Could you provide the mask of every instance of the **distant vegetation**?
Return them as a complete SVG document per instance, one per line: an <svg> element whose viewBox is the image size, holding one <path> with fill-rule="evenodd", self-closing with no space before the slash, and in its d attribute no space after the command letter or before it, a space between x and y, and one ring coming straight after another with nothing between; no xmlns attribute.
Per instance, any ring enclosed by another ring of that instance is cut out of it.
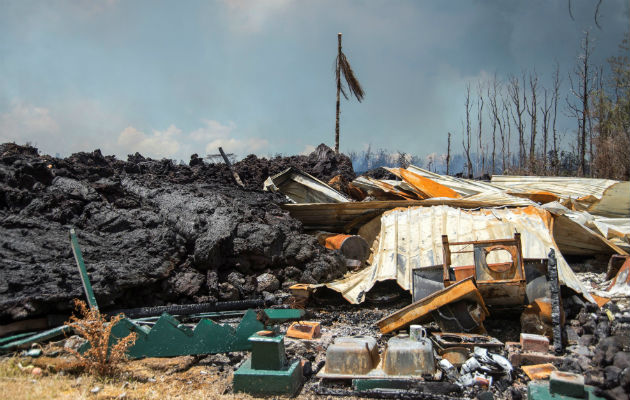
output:
<svg viewBox="0 0 630 400"><path fill-rule="evenodd" d="M474 177L501 174L578 176L630 180L630 48L627 38L620 44L620 55L609 59L607 65L592 65L593 47L587 31L581 41L581 52L573 69L564 75L556 63L551 88L540 84L539 73L523 71L520 76L511 75L503 79L497 76L478 82L473 88L469 84L463 96L464 111L462 133L461 152L454 153L453 148L461 143L451 143L452 134L444 132L446 153L421 157L403 152L369 148L360 152L354 151L349 152L355 171L362 172L383 166L404 167L413 164L435 172ZM559 131L556 122L560 114L570 116L575 122L575 130ZM560 88L565 75L570 85L568 93L561 93Z"/></svg>

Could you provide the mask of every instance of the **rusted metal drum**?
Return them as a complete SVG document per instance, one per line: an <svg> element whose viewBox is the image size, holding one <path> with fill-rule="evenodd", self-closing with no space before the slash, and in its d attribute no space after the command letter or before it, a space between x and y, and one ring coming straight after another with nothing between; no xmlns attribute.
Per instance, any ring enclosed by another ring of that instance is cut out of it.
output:
<svg viewBox="0 0 630 400"><path fill-rule="evenodd" d="M338 235L327 236L324 241L325 247L331 249L340 251L346 259L358 260L362 262L367 259L369 252L369 246L366 241L360 236L356 235L336 234Z"/></svg>

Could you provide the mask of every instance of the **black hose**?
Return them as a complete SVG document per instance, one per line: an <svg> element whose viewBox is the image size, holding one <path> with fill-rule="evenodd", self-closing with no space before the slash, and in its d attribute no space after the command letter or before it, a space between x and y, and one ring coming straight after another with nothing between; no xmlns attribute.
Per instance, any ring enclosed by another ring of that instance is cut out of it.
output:
<svg viewBox="0 0 630 400"><path fill-rule="evenodd" d="M121 309L104 312L110 315L124 314L127 318L140 318L158 316L165 312L174 315L188 315L209 312L222 311L243 310L251 308L258 308L266 306L264 299L254 299L252 300L228 301L220 302L179 305L160 306L152 307L144 307L128 309Z"/></svg>

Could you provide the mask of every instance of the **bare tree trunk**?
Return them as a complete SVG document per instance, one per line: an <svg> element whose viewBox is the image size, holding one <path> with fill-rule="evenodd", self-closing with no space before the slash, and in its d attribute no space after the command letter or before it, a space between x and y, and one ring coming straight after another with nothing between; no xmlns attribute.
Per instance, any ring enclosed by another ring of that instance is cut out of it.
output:
<svg viewBox="0 0 630 400"><path fill-rule="evenodd" d="M509 103L509 99L503 98L502 103L503 101L503 115L502 117L504 122L504 126L507 131L506 133L507 151L506 157L504 155L503 164L503 174L510 165L511 161L511 152L510 148L511 140L511 127L510 116ZM506 158L507 156L507 164L506 162Z"/></svg>
<svg viewBox="0 0 630 400"><path fill-rule="evenodd" d="M451 133L449 132L448 131L447 148L446 167L446 175L449 175L450 169L450 160L451 140Z"/></svg>
<svg viewBox="0 0 630 400"><path fill-rule="evenodd" d="M339 61L336 64L337 91L336 92L336 114L335 137L335 151L338 155L339 151L339 140L340 142L339 133L339 129L340 107L340 102L341 80L340 65ZM338 56L337 61L341 58L341 53L342 33L338 33Z"/></svg>
<svg viewBox="0 0 630 400"><path fill-rule="evenodd" d="M503 129L499 113L497 102L497 88L498 84L497 78L495 73L492 83L492 93L489 87L487 93L490 104L490 106L492 117L492 139L493 143L492 158L492 174L496 173L495 172L496 144L496 131L498 126L502 142L502 152L504 152L505 145L504 140Z"/></svg>
<svg viewBox="0 0 630 400"><path fill-rule="evenodd" d="M481 82L478 87L478 99L479 97L478 104L477 112L478 126L478 142L479 150L478 159L481 158L481 167L480 176L484 175L485 171L485 155L483 147L482 130L483 109L484 105L484 101L481 86ZM477 167L480 165L477 163Z"/></svg>
<svg viewBox="0 0 630 400"><path fill-rule="evenodd" d="M471 111L470 102L470 87L469 83L466 87L466 97L465 101L466 115L466 129L465 136L462 140L462 143L467 160L468 178L472 178L472 163L470 157L471 136L471 132L470 109Z"/></svg>
<svg viewBox="0 0 630 400"><path fill-rule="evenodd" d="M525 87L523 83L523 96L521 100L521 87L518 79L514 75L510 79L508 89L509 94L516 113L512 112L512 118L516 127L518 135L519 153L519 167L523 167L525 154L524 129L525 128L522 116L525 109L526 100ZM523 80L524 78L524 72L523 74Z"/></svg>
<svg viewBox="0 0 630 400"><path fill-rule="evenodd" d="M578 173L582 177L587 173L586 162L586 149L587 127L587 122L590 122L589 113L590 96L592 89L592 78L590 70L590 57L591 49L589 43L589 32L586 30L584 39L581 44L582 53L578 58L578 64L572 73L580 80L576 85L573 81L571 74L568 75L571 83L571 93L575 96L577 103L572 102L567 99L567 103L572 116L577 117L578 127L578 150L577 148L579 164Z"/></svg>
<svg viewBox="0 0 630 400"><path fill-rule="evenodd" d="M537 132L537 95L538 77L535 71L529 74L529 80L531 95L531 106L527 102L527 111L530 117L530 138L529 161L529 173L536 174L536 160L535 147Z"/></svg>
<svg viewBox="0 0 630 400"><path fill-rule="evenodd" d="M548 91L545 87L544 92L544 104L541 108L542 116L542 124L543 146L543 167L544 175L547 175L548 171L547 155L548 145L549 121L551 108L552 104L548 100Z"/></svg>
<svg viewBox="0 0 630 400"><path fill-rule="evenodd" d="M559 169L558 149L557 144L557 131L556 126L557 110L559 94L560 83L559 74L559 65L557 62L554 74L554 91L552 100L554 109L553 114L553 130L552 128L553 136L553 160L552 160L554 172L555 175L558 175Z"/></svg>
<svg viewBox="0 0 630 400"><path fill-rule="evenodd" d="M589 103L589 61L589 34L587 30L584 41L585 45L584 46L583 68L582 89L582 121L581 150L580 158L581 168L581 173L583 176L586 172L586 137L587 133L586 128L586 118L589 113L588 109Z"/></svg>

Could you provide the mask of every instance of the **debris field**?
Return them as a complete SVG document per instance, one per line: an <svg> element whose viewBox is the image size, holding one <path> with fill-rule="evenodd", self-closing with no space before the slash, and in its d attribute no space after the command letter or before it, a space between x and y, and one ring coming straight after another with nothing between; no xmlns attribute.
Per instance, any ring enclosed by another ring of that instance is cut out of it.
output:
<svg viewBox="0 0 630 400"><path fill-rule="evenodd" d="M264 159L251 155L234 164L210 163L193 154L188 165L131 154L125 162L96 150L62 159L39 154L36 148L7 143L0 145L0 233L3 237L0 253L0 390L14 397L175 398L237 398L264 397L331 398L628 399L630 387L630 182L580 178L493 176L490 181L456 178L413 167L380 169L356 176L349 158L321 144L311 155ZM87 374L75 362L97 342L77 335L80 318L68 323L76 299L87 299L90 309L106 317L124 314L104 327L106 354L124 337L134 335L124 351L130 360L117 367L117 374L104 380Z"/></svg>

